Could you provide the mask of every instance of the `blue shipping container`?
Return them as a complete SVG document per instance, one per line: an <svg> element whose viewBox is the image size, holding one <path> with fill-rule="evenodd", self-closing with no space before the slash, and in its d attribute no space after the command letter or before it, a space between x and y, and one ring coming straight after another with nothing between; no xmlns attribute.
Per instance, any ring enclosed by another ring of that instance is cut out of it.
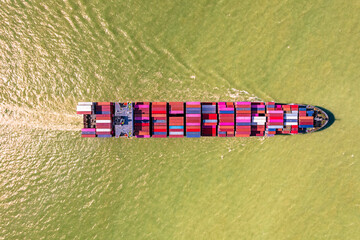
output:
<svg viewBox="0 0 360 240"><path fill-rule="evenodd" d="M185 127L183 126L169 126L169 129L182 129Z"/></svg>
<svg viewBox="0 0 360 240"><path fill-rule="evenodd" d="M97 137L102 138L110 138L113 136L109 134L97 134Z"/></svg>

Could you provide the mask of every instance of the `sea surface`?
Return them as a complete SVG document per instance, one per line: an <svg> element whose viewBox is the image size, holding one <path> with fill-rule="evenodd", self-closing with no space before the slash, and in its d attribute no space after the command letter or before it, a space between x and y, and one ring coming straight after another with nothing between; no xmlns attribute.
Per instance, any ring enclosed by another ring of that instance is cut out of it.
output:
<svg viewBox="0 0 360 240"><path fill-rule="evenodd" d="M224 0L170 1L82 1L78 0L40 1L0 0L0 239L307 239L327 239L354 240L360 238L360 142L360 2L355 0L283 1ZM82 117L75 114L77 101L237 101L241 100L312 104L326 108L333 113L336 119L333 125L324 131L307 135L248 138L153 139L81 139L80 134Z"/></svg>

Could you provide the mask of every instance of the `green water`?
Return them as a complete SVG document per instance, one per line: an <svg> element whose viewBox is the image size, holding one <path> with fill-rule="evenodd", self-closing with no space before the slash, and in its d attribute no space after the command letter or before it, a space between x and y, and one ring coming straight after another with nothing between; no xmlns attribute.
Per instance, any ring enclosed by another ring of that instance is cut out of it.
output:
<svg viewBox="0 0 360 240"><path fill-rule="evenodd" d="M359 142L360 102L360 5L358 1L134 1L12 1L0 0L0 239L307 239L360 239L360 146ZM314 104L327 108L335 115L336 121L330 128L316 134L267 138L142 139L123 140L115 139L80 139L81 117L75 114L76 102L81 101L176 101L257 100Z"/></svg>

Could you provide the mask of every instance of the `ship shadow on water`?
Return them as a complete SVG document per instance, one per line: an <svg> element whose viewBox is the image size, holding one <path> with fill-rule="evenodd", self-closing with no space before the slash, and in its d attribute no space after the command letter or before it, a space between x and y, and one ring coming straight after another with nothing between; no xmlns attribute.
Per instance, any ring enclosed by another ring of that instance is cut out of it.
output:
<svg viewBox="0 0 360 240"><path fill-rule="evenodd" d="M322 131L328 128L334 123L336 119L333 113L327 109L323 107L317 106L316 107L320 109L326 113L329 119L326 125L322 128L317 131L317 132Z"/></svg>

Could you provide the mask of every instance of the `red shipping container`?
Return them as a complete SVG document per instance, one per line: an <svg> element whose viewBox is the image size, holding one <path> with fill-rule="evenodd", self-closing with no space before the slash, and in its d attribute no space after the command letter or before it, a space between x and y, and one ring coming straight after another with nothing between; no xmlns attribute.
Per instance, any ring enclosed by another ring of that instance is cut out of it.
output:
<svg viewBox="0 0 360 240"><path fill-rule="evenodd" d="M166 117L166 115L162 114L151 114L152 117Z"/></svg>
<svg viewBox="0 0 360 240"><path fill-rule="evenodd" d="M219 126L220 129L235 129L234 126Z"/></svg>
<svg viewBox="0 0 360 240"><path fill-rule="evenodd" d="M156 128L167 126L167 124L165 123L153 123L153 127Z"/></svg>
<svg viewBox="0 0 360 240"><path fill-rule="evenodd" d="M89 111L78 111L75 113L80 114L90 114L93 112Z"/></svg>
<svg viewBox="0 0 360 240"><path fill-rule="evenodd" d="M182 126L185 124L181 123L169 123L169 126Z"/></svg>
<svg viewBox="0 0 360 240"><path fill-rule="evenodd" d="M184 132L183 129L169 129L169 132Z"/></svg>
<svg viewBox="0 0 360 240"><path fill-rule="evenodd" d="M221 118L220 117L219 122L224 123L234 123L235 120L232 118Z"/></svg>
<svg viewBox="0 0 360 240"><path fill-rule="evenodd" d="M200 126L186 126L186 129L200 129Z"/></svg>
<svg viewBox="0 0 360 240"><path fill-rule="evenodd" d="M313 117L311 116L305 116L307 117L303 116L305 117L299 117L300 120L313 120Z"/></svg>
<svg viewBox="0 0 360 240"><path fill-rule="evenodd" d="M217 126L217 123L203 123L202 126Z"/></svg>
<svg viewBox="0 0 360 240"><path fill-rule="evenodd" d="M105 106L112 105L112 102L97 102L97 105L101 106Z"/></svg>
<svg viewBox="0 0 360 240"><path fill-rule="evenodd" d="M236 125L237 128L247 129L251 129L251 125L244 126Z"/></svg>
<svg viewBox="0 0 360 240"><path fill-rule="evenodd" d="M90 134L92 135L88 134L82 134L81 137L86 138L94 138L97 136L94 134Z"/></svg>
<svg viewBox="0 0 360 240"><path fill-rule="evenodd" d="M150 127L148 126L137 126L136 130L137 129L140 129L145 131L149 131Z"/></svg>
<svg viewBox="0 0 360 240"><path fill-rule="evenodd" d="M102 135L103 134L107 135L108 134L112 135L112 131L108 131L106 132L96 132L97 135Z"/></svg>
<svg viewBox="0 0 360 240"><path fill-rule="evenodd" d="M248 137L251 135L249 134L236 134L235 137Z"/></svg>
<svg viewBox="0 0 360 240"><path fill-rule="evenodd" d="M165 117L152 117L153 120L167 120L167 118Z"/></svg>
<svg viewBox="0 0 360 240"><path fill-rule="evenodd" d="M112 124L110 123L96 123L96 128L112 128Z"/></svg>
<svg viewBox="0 0 360 240"><path fill-rule="evenodd" d="M185 125L181 122L173 122L169 123L169 126L181 126Z"/></svg>
<svg viewBox="0 0 360 240"><path fill-rule="evenodd" d="M150 124L148 123L134 123L135 126L150 126Z"/></svg>
<svg viewBox="0 0 360 240"><path fill-rule="evenodd" d="M169 117L170 120L182 120L185 118L183 117Z"/></svg>
<svg viewBox="0 0 360 240"><path fill-rule="evenodd" d="M200 132L200 128L198 129L186 129L186 132Z"/></svg>
<svg viewBox="0 0 360 240"><path fill-rule="evenodd" d="M167 135L153 135L150 137L155 138L167 138Z"/></svg>
<svg viewBox="0 0 360 240"><path fill-rule="evenodd" d="M167 102L152 102L153 105L161 105L159 106L163 105L167 105Z"/></svg>
<svg viewBox="0 0 360 240"><path fill-rule="evenodd" d="M205 119L217 119L217 114L202 114L204 120Z"/></svg>
<svg viewBox="0 0 360 240"><path fill-rule="evenodd" d="M150 132L148 131L135 131L135 135L150 135Z"/></svg>
<svg viewBox="0 0 360 240"><path fill-rule="evenodd" d="M156 129L154 127L153 131L156 132L167 132L167 129L166 128L162 128Z"/></svg>
<svg viewBox="0 0 360 240"><path fill-rule="evenodd" d="M201 121L201 119L195 119L197 118L191 119L192 118L187 118L186 121L186 123L200 123Z"/></svg>

